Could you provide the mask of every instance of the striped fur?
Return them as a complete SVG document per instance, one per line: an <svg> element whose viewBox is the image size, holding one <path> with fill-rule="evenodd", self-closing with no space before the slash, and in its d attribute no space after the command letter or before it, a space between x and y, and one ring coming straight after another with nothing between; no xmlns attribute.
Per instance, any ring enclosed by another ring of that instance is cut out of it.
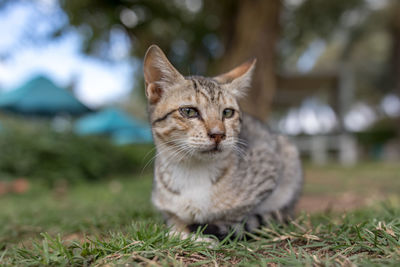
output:
<svg viewBox="0 0 400 267"><path fill-rule="evenodd" d="M260 122L240 111L237 99L245 94L246 89L250 84L255 61L248 62L223 75L212 78L197 76L184 77L173 67L159 48L153 45L148 51L144 61L144 70L146 85L146 94L149 100L149 112L153 135L157 150L152 200L154 204L162 213L168 224L178 231L187 233L208 225L204 233L209 233L222 238L232 230L240 235L245 231L252 231L271 219L286 220L291 216L302 186L302 173L297 150L284 137L273 134ZM195 117L188 117L181 108L196 108ZM225 109L233 110L232 117L224 116Z"/></svg>

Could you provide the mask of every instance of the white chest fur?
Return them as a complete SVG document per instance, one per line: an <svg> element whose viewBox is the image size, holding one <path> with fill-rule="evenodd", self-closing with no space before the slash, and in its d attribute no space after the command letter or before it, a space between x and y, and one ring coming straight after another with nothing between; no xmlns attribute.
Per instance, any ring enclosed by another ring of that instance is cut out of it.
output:
<svg viewBox="0 0 400 267"><path fill-rule="evenodd" d="M219 170L215 165L211 164L197 164L177 165L168 167L168 171L169 175L162 177L168 180L162 185L161 184L156 195L165 199L161 202L156 198L154 202L158 208L171 212L187 223L194 222L205 222L210 219L210 211L212 208L212 202L211 198L213 182L217 177ZM175 194L162 189L166 182Z"/></svg>

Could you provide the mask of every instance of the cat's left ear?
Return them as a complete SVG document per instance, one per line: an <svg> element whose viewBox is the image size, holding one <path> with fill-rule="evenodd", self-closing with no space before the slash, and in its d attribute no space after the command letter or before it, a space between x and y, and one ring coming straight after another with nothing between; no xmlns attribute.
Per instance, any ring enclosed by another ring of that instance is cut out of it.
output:
<svg viewBox="0 0 400 267"><path fill-rule="evenodd" d="M146 91L146 95L151 105L152 104L156 104L161 98L164 93L168 88L174 84L184 80L184 77L174 68L160 48L156 45L151 45L147 51L144 59L144 63L143 67Z"/></svg>
<svg viewBox="0 0 400 267"><path fill-rule="evenodd" d="M257 60L253 59L246 62L228 72L213 78L218 82L222 84L226 84L231 92L237 97L243 97L246 93L246 89L250 87L252 79L253 74Z"/></svg>

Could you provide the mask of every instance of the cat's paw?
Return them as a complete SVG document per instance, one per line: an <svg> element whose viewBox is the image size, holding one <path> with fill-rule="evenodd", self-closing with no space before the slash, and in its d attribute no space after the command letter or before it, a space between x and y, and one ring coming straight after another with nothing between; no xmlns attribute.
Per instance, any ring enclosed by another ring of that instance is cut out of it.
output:
<svg viewBox="0 0 400 267"><path fill-rule="evenodd" d="M169 237L182 239L186 239L190 237L190 234L185 232L183 232L176 230L170 230L167 235Z"/></svg>
<svg viewBox="0 0 400 267"><path fill-rule="evenodd" d="M175 230L170 230L168 234L169 237L177 237L181 239L181 240L188 239L192 240L192 241L204 243L208 243L207 246L209 248L215 248L218 243L218 241L210 237L206 237L193 234L184 232L182 232Z"/></svg>
<svg viewBox="0 0 400 267"><path fill-rule="evenodd" d="M210 245L214 245L214 246L219 242L214 239L209 237L198 236L192 235L192 240L194 240L196 242L200 242L209 243Z"/></svg>

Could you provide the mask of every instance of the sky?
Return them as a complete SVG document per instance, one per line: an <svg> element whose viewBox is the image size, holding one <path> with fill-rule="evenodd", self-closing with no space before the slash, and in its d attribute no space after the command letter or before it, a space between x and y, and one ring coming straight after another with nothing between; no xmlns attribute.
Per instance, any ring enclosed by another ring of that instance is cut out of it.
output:
<svg viewBox="0 0 400 267"><path fill-rule="evenodd" d="M83 102L91 107L96 107L116 101L128 95L132 87L135 65L128 56L129 48L127 42L117 36L118 43L111 51L118 60L113 63L84 55L80 51L82 41L77 32L71 31L57 40L37 42L31 40L39 40L54 28L68 21L56 1L50 0L29 1L17 1L0 12L0 90L6 91L11 90L21 85L34 76L42 73L47 76L60 86L67 87L72 81L76 86L76 96ZM31 25L33 20L35 26Z"/></svg>

